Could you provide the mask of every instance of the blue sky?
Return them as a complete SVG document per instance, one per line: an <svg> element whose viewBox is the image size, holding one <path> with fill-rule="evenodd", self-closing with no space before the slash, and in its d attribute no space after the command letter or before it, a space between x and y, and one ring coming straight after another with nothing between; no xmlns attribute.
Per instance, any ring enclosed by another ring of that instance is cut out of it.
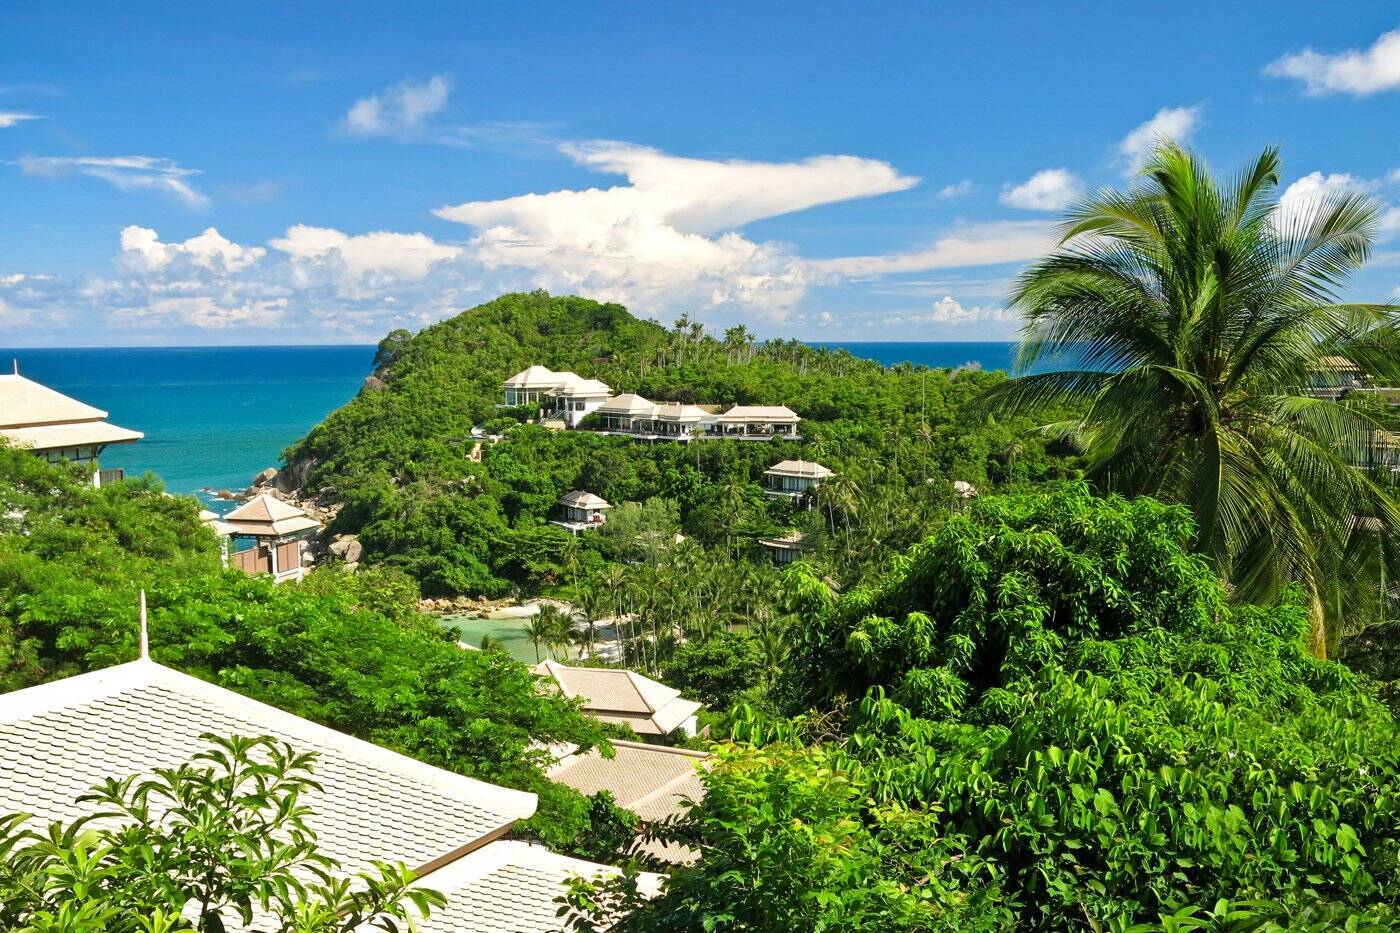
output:
<svg viewBox="0 0 1400 933"><path fill-rule="evenodd" d="M1351 2L1324 15L1314 3L673 4L58 4L10 2L0 30L0 345L65 345L372 342L393 326L419 327L507 290L539 287L619 301L666 322L685 311L716 329L742 321L760 334L847 340L1003 339L1016 331L1003 297L1017 270L1047 247L1055 213L1080 191L1126 182L1137 156L1154 136L1171 135L1197 147L1220 170L1231 170L1267 144L1281 145L1292 199L1350 186L1372 192L1386 212L1376 261L1354 281L1353 296L1393 300L1400 276L1400 13L1393 3Z"/></svg>

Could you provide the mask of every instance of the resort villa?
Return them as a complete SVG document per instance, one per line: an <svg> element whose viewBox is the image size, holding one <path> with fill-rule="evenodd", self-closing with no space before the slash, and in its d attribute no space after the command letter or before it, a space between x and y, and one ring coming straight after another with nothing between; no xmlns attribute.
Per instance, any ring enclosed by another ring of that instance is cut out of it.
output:
<svg viewBox="0 0 1400 933"><path fill-rule="evenodd" d="M1309 395L1335 400L1352 393L1367 393L1377 395L1390 404L1400 404L1400 388L1376 385L1373 380L1361 367L1345 356L1331 355L1320 358L1317 366L1309 375L1305 390Z"/></svg>
<svg viewBox="0 0 1400 933"><path fill-rule="evenodd" d="M625 670L572 667L547 659L535 668L536 673L553 681L564 696L583 699L582 711L604 722L629 725L643 739L659 739L678 731L687 736L695 737L697 729L696 713L704 707L701 703L683 698L678 690L634 672Z"/></svg>
<svg viewBox="0 0 1400 933"><path fill-rule="evenodd" d="M582 378L571 372L555 372L537 364L504 381L503 386L506 407L539 405L561 417L569 427L575 427L588 414L598 409L612 394L611 388L601 381Z"/></svg>
<svg viewBox="0 0 1400 933"><path fill-rule="evenodd" d="M763 475L763 488L766 495L798 499L813 491L822 480L834 475L833 471L818 463L799 460L784 460L769 468Z"/></svg>
<svg viewBox="0 0 1400 933"><path fill-rule="evenodd" d="M709 766L709 754L702 751L614 739L611 743L615 755L606 759L597 748L580 755L574 745L554 750L556 761L546 772L549 778L591 797L604 789L610 793L618 805L634 813L645 823L656 823L685 813L685 801L700 801L705 793L699 772ZM691 863L698 857L698 852L685 846L646 840L637 846L638 850L671 863Z"/></svg>
<svg viewBox="0 0 1400 933"><path fill-rule="evenodd" d="M205 518L205 523L231 544L225 546L226 562L249 574L268 573L279 583L288 580L300 580L304 575L303 558L306 542L322 526L302 510L271 495L265 493L255 497L222 517Z"/></svg>
<svg viewBox="0 0 1400 933"><path fill-rule="evenodd" d="M91 466L93 485L122 480L124 471L118 469L101 470L97 459L107 446L141 440L143 433L112 425L106 421L107 413L19 375L17 362L13 374L0 375L0 436L14 446L28 448L51 463L67 461Z"/></svg>
<svg viewBox="0 0 1400 933"><path fill-rule="evenodd" d="M588 530L600 527L606 520L606 511L613 506L597 495L583 491L571 491L559 499L562 517L551 522L576 534Z"/></svg>
<svg viewBox="0 0 1400 933"><path fill-rule="evenodd" d="M601 420L600 432L647 440L687 440L718 437L761 440L776 438L798 439L799 416L786 406L755 406L737 405L721 413L717 407L673 402L654 402L632 392L613 396L608 385L597 380L583 378L571 372L555 372L543 366L533 366L506 380L502 385L506 406L539 405L548 413L562 419L568 427L577 428L586 416L596 414Z"/></svg>
<svg viewBox="0 0 1400 933"><path fill-rule="evenodd" d="M773 563L779 566L786 566L801 558L802 554L807 548L804 535L800 532L794 530L778 537L760 538L758 542L767 552Z"/></svg>
<svg viewBox="0 0 1400 933"><path fill-rule="evenodd" d="M542 846L509 839L516 823L534 815L537 795L505 788L437 768L155 663L143 655L140 660L0 695L0 751L8 765L0 771L0 812L32 813L29 828L41 832L52 821L71 821L95 815L102 805L77 799L102 781L175 768L211 744L200 735L270 736L300 752L315 752L314 784L303 791L297 803L307 809L321 852L337 860L344 875L375 871L377 862L403 863L421 877L421 884L444 893L448 902L415 928L424 933L551 933L561 928L557 902L571 877L599 877L617 873L613 867L555 854ZM233 914L223 918L229 931L270 929L271 918L256 914L249 925ZM655 892L659 877L643 875L644 891Z"/></svg>

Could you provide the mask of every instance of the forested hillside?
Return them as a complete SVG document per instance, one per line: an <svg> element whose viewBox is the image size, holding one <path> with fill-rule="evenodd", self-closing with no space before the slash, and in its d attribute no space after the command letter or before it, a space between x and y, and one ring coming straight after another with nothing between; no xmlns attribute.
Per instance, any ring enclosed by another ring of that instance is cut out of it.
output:
<svg viewBox="0 0 1400 933"><path fill-rule="evenodd" d="M558 847L589 846L589 799L545 779L536 740L593 744L605 740L604 729L561 697L540 694L530 670L501 652L465 651L417 609L418 589L401 571L375 570L353 574L319 568L301 585L275 586L270 579L221 568L215 536L198 520L194 499L167 496L153 480L132 480L95 489L77 467L49 465L30 453L0 445L0 693L132 660L137 656L139 590L144 589L149 601L151 654L160 662L297 714L460 773L540 793L542 806L531 827Z"/></svg>
<svg viewBox="0 0 1400 933"><path fill-rule="evenodd" d="M359 533L367 563L402 567L430 594L504 594L513 588L536 589L599 570L612 557L603 538L580 542L546 522L561 493L586 488L615 504L657 498L674 504L676 527L706 551L738 560L756 556L756 537L796 526L809 533L835 576L852 581L937 525L947 513L953 480L969 481L984 491L1073 475L1076 463L1024 418L1000 422L975 412L971 403L1003 374L882 366L849 355L787 341L755 342L742 327L716 338L682 318L673 329L636 319L619 306L539 293L507 295L413 335L396 331L381 344L376 375L359 395L286 452L287 474L305 477L304 490L344 507L331 532ZM657 401L733 404L785 404L802 416L801 441L642 444L580 431L558 432L520 422L534 413L500 409L502 380L534 363L571 370ZM785 458L815 459L838 472L814 510L766 500L757 485L764 469ZM479 463L472 459L475 425L507 435L502 443L484 445Z"/></svg>

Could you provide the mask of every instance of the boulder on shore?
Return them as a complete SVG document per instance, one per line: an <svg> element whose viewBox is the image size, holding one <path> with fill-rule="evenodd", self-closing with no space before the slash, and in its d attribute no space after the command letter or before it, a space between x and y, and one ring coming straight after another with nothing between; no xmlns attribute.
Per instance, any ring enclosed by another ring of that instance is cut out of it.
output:
<svg viewBox="0 0 1400 933"><path fill-rule="evenodd" d="M278 470L274 468L270 467L261 471L254 476L250 485L254 489L272 484L278 475Z"/></svg>

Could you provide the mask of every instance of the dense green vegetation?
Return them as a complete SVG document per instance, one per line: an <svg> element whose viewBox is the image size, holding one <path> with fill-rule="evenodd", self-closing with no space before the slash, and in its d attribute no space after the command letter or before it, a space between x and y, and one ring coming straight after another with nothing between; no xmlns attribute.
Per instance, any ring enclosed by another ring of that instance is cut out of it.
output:
<svg viewBox="0 0 1400 933"><path fill-rule="evenodd" d="M413 335L392 334L381 348L377 381L285 453L289 474L305 476L304 488L343 508L332 531L360 533L367 563L402 567L430 594L499 594L569 583L623 555L636 539L571 542L568 534L546 523L561 494L583 488L616 504L657 499L651 511L673 509L675 527L704 547L740 560L756 557L755 536L796 524L819 534L833 574L854 581L881 558L914 543L947 512L951 479L963 479L985 489L1069 475L1074 463L1056 456L1028 419L1000 421L973 412L972 403L1000 374L883 367L848 355L781 340L755 345L739 327L717 340L683 319L673 331L634 318L619 306L536 293L507 295ZM580 431L561 432L516 422L533 413L499 409L503 379L534 363L575 371L658 401L786 404L803 417L801 441L642 444ZM765 499L757 485L765 468L785 458L816 459L839 472L819 510L808 511ZM471 429L477 425L508 432L505 442L483 445L476 463Z"/></svg>
<svg viewBox="0 0 1400 933"><path fill-rule="evenodd" d="M300 586L274 586L268 577L253 578L220 567L215 538L198 520L194 500L166 496L153 481L129 481L94 489L74 468L49 466L29 453L0 446L0 690L11 690L136 658L138 590L144 588L149 599L151 655L158 661L273 705L454 771L540 794L540 810L530 827L558 847L588 846L589 800L542 777L543 755L531 742L573 742L586 747L606 741L603 728L560 697L539 694L533 674L501 652L463 652L434 622L417 611L418 589L399 572L371 570L357 574L318 569Z"/></svg>
<svg viewBox="0 0 1400 933"><path fill-rule="evenodd" d="M1289 586L1301 586L1312 602L1319 654L1366 623L1385 620L1374 599L1400 571L1400 505L1390 470L1370 469L1372 454L1395 445L1396 412L1363 392L1325 398L1308 389L1321 377L1348 384L1336 361L1354 365L1382 386L1400 385L1400 335L1394 305L1342 304L1337 297L1348 276L1367 260L1377 231L1380 207L1361 191L1346 191L1285 207L1277 196L1281 167L1277 152L1268 149L1227 185L1217 181L1200 159L1172 144L1158 150L1131 191L1095 195L1069 211L1061 248L1023 272L1012 298L1027 320L1022 365L1048 357L1077 358L1082 368L1023 377L993 389L998 411L1022 412L1077 405L1084 415L1060 426L1085 448L1096 489L1186 503L1197 522L1194 545L1231 584L1237 598L1270 602Z"/></svg>
<svg viewBox="0 0 1400 933"><path fill-rule="evenodd" d="M83 797L110 819L33 827L20 815L0 815L0 928L15 933L222 933L234 917L246 927L259 913L257 928L268 933L349 933L406 928L446 901L439 892L411 885L414 875L405 865L382 865L349 878L316 844L315 815L304 800L315 789L314 754L300 754L267 738L207 737L210 747L180 766L155 775L112 776Z"/></svg>
<svg viewBox="0 0 1400 933"><path fill-rule="evenodd" d="M898 560L883 576L835 598L809 586L795 643L773 696L793 720L750 714L708 777L706 800L666 834L702 849L701 862L675 872L666 896L634 913L627 929L645 930L1128 929L1256 929L1278 920L1292 929L1387 928L1400 920L1400 727L1355 674L1308 652L1309 613L1297 599L1269 608L1233 607L1208 563L1188 552L1195 530L1188 511L1149 500L1099 499L1072 485L1057 492L983 499ZM628 902L626 879L597 891L581 886L575 904Z"/></svg>

